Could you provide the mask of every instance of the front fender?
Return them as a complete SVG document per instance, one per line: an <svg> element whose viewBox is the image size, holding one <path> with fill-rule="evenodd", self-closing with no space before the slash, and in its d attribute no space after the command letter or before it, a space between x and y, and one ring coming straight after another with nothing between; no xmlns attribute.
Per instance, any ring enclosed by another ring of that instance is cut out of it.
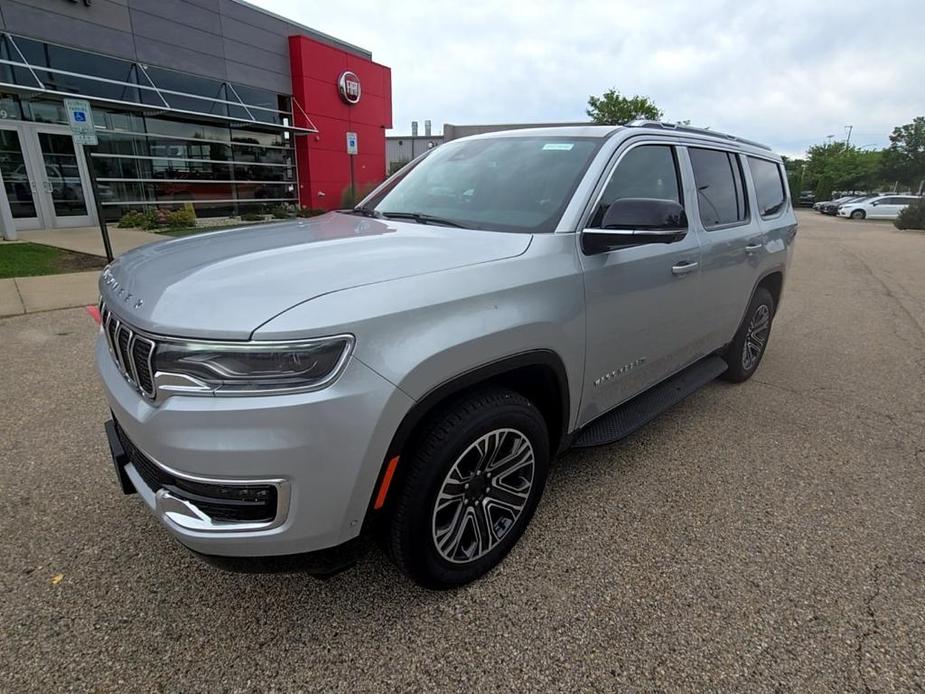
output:
<svg viewBox="0 0 925 694"><path fill-rule="evenodd" d="M282 339L304 334L308 325L311 335L347 332L356 335L355 357L416 400L454 377L499 360L533 350L548 350L558 355L564 365L568 383L570 408L569 429L575 426L585 359L585 322L583 282L572 234L538 234L527 253L522 256L335 292L301 304L270 321L255 334L254 339Z"/></svg>

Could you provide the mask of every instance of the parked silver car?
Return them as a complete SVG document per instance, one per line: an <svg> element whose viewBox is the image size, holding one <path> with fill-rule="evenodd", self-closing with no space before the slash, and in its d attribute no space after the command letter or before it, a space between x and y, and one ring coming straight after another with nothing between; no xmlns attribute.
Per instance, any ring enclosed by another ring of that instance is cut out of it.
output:
<svg viewBox="0 0 925 694"><path fill-rule="evenodd" d="M591 446L619 440L716 376L742 382L754 373L765 351L798 229L780 159L764 146L710 131L639 121L627 127L569 127L495 133L447 142L404 168L353 209L267 227L209 233L139 248L114 261L100 278L102 327L96 357L113 417L106 427L122 490L137 493L175 537L194 551L211 556L246 557L328 552L374 530L402 571L428 587L448 587L471 581L494 567L521 536L540 500L552 456L571 446Z"/></svg>

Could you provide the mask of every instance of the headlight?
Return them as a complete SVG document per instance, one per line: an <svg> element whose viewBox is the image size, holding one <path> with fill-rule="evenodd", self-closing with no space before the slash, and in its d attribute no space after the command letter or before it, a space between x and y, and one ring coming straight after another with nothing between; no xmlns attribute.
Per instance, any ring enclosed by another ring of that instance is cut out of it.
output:
<svg viewBox="0 0 925 694"><path fill-rule="evenodd" d="M201 394L208 391L218 395L237 395L279 393L319 389L329 384L339 375L353 347L354 338L348 334L329 338L286 342L253 342L249 343L177 341L159 343L154 356L154 364L158 389L176 393Z"/></svg>

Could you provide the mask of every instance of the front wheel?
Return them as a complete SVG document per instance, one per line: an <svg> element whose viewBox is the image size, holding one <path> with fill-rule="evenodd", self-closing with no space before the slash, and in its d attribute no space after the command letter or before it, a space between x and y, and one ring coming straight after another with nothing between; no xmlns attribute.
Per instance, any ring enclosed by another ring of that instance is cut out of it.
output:
<svg viewBox="0 0 925 694"><path fill-rule="evenodd" d="M755 291L744 318L736 334L723 355L729 367L721 378L733 382L742 382L750 378L756 370L766 350L774 314L774 299L765 287L759 287Z"/></svg>
<svg viewBox="0 0 925 694"><path fill-rule="evenodd" d="M866 216L866 212L863 210L855 210L851 212L850 217L855 220L863 220Z"/></svg>
<svg viewBox="0 0 925 694"><path fill-rule="evenodd" d="M388 529L388 551L399 568L421 585L432 588L451 588L475 580L495 567L517 542L534 513L545 484L550 453L547 427L541 414L531 402L515 392L501 388L489 388L468 394L453 402L430 421L406 462L403 458L405 479L399 492Z"/></svg>

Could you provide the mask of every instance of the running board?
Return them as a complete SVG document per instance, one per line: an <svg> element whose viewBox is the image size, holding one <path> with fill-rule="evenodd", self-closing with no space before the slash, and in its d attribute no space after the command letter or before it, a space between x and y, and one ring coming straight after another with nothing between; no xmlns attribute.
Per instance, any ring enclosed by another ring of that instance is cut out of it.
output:
<svg viewBox="0 0 925 694"><path fill-rule="evenodd" d="M709 356L695 363L677 374L592 421L580 431L572 442L572 446L582 448L614 443L634 432L726 371L728 367L725 361L719 356Z"/></svg>

